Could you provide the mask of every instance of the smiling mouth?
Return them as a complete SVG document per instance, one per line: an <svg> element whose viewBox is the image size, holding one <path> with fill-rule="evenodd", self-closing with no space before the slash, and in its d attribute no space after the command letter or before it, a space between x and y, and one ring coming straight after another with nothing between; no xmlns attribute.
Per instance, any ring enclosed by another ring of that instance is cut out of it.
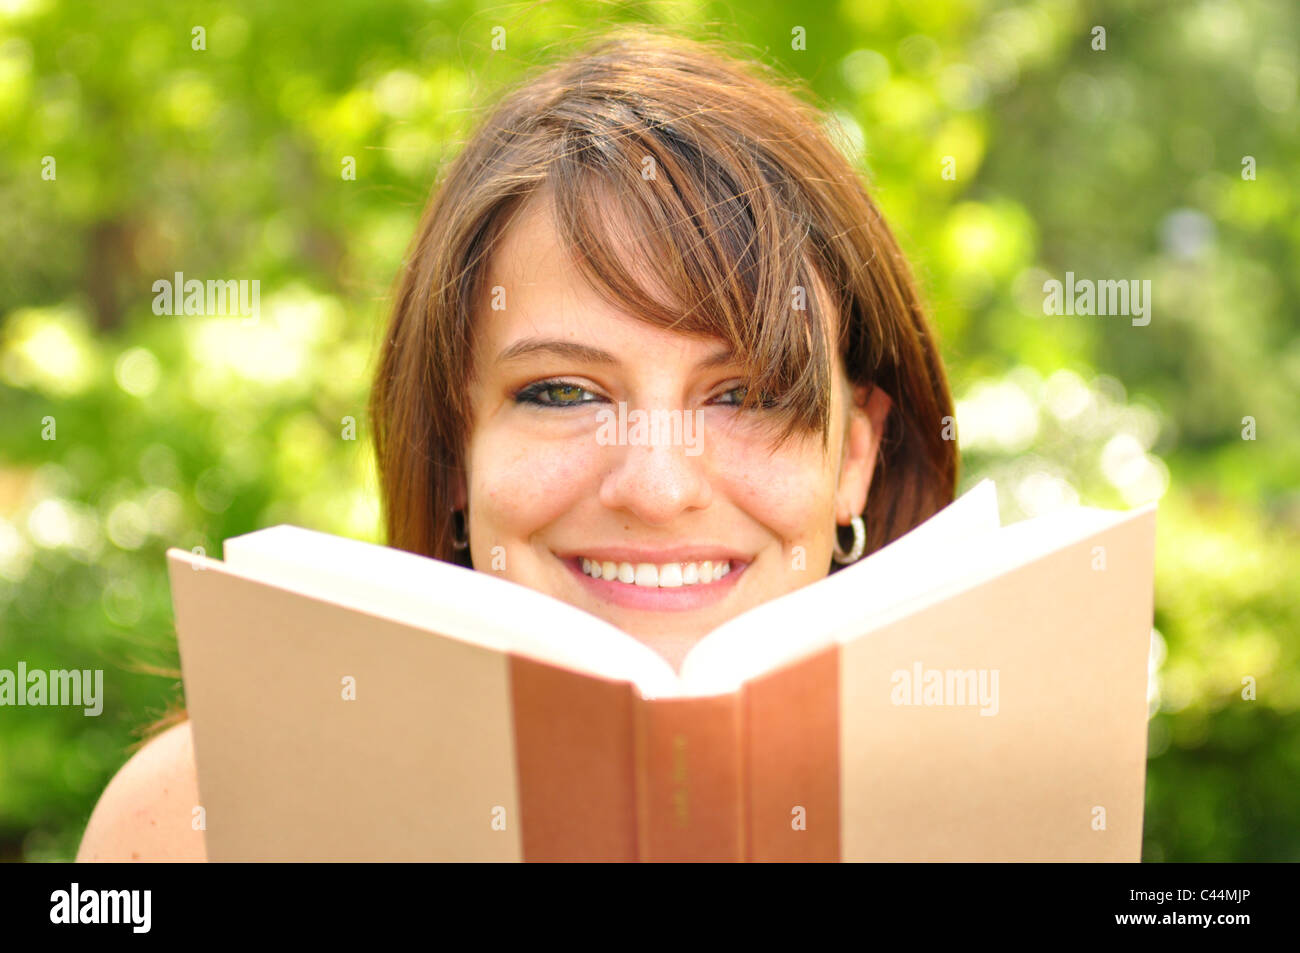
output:
<svg viewBox="0 0 1300 953"><path fill-rule="evenodd" d="M750 562L736 559L713 561L653 563L596 560L578 555L558 556L589 594L601 601L626 610L643 611L675 611L704 609L718 604L732 593ZM608 569L611 577L605 577Z"/></svg>
<svg viewBox="0 0 1300 953"><path fill-rule="evenodd" d="M664 564L623 562L576 557L583 573L595 579L645 588L676 588L706 585L724 578L733 571L731 561L672 562Z"/></svg>

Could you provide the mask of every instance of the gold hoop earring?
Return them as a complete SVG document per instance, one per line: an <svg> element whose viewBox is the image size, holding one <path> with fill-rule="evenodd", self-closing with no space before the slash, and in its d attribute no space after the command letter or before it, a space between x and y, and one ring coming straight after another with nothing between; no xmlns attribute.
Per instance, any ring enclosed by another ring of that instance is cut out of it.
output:
<svg viewBox="0 0 1300 953"><path fill-rule="evenodd" d="M862 555L865 549L866 536L864 521L860 515L856 515L850 520L854 535L854 541L851 549L846 555L840 548L838 536L838 527L836 528L833 558L835 562L844 565L850 564L858 560Z"/></svg>

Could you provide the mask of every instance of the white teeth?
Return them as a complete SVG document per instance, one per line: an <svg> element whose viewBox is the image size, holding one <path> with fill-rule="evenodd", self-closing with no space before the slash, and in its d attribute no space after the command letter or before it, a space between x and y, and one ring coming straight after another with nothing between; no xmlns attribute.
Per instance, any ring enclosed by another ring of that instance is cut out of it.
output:
<svg viewBox="0 0 1300 953"><path fill-rule="evenodd" d="M719 580L731 570L729 561L680 562L661 564L600 561L580 556L580 564L584 573L597 579L616 580L625 584L632 584L648 588L674 588L708 583Z"/></svg>

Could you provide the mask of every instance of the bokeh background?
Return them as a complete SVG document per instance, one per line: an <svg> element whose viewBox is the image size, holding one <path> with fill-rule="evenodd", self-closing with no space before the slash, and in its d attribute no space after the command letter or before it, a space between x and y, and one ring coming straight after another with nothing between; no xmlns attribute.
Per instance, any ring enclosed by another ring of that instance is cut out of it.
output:
<svg viewBox="0 0 1300 953"><path fill-rule="evenodd" d="M808 83L914 262L934 313L957 398L964 489L986 474L1000 479L1005 519L1076 501L1113 508L1160 500L1144 860L1300 860L1300 430L1296 418L1300 381L1300 7L1290 0L1087 3L1072 0L828 3L481 3L422 0L96 3L0 0L0 668L104 668L106 701L98 719L69 708L0 708L0 859L70 860L93 804L142 728L179 697L177 664L163 551L173 545L219 555L222 539L282 521L378 541L379 511L364 403L391 284L436 174L505 85L605 25L640 20L725 39ZM1149 278L1154 292L1150 325L1135 328L1126 317L1044 316L1042 282L1070 271L1082 278ZM190 277L260 280L262 319L154 315L152 284L179 271ZM506 49L492 50L492 28L505 27Z"/></svg>

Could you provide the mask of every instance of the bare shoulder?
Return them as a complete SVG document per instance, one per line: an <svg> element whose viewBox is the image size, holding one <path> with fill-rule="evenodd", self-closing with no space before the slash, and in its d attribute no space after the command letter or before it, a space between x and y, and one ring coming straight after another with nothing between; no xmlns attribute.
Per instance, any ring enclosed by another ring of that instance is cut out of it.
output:
<svg viewBox="0 0 1300 953"><path fill-rule="evenodd" d="M193 810L200 804L190 722L186 721L164 731L140 748L115 775L102 794L90 818L77 855L77 861L206 861L203 831L193 828Z"/></svg>

